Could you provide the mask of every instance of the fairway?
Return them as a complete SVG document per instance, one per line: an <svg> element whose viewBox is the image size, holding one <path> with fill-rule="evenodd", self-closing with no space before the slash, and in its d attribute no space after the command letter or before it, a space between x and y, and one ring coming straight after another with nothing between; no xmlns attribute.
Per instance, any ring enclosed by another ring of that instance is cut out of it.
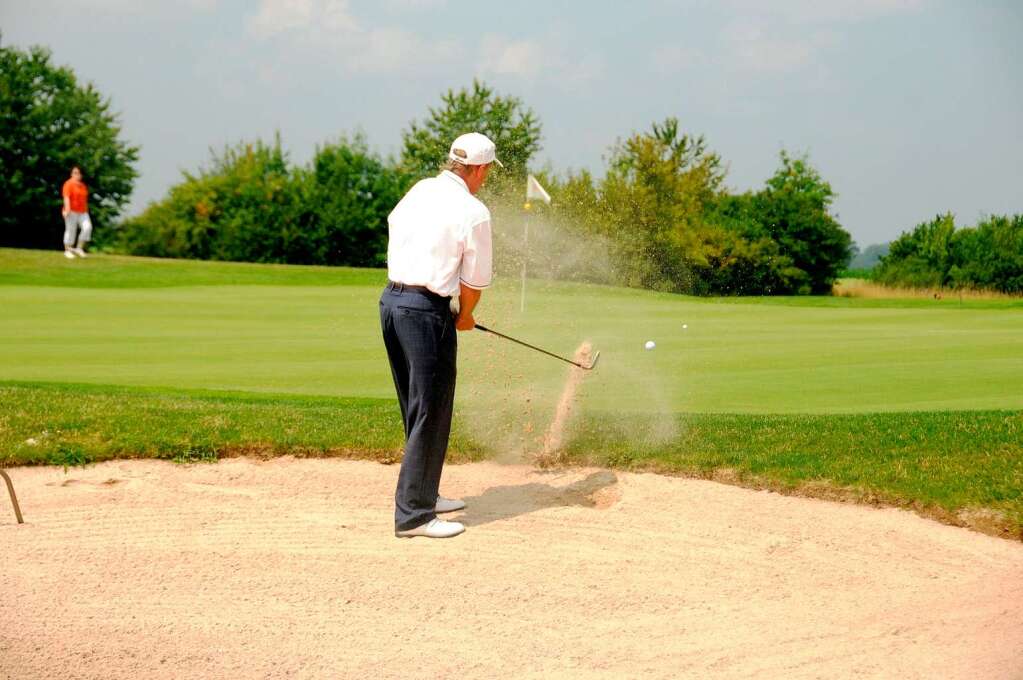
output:
<svg viewBox="0 0 1023 680"><path fill-rule="evenodd" d="M711 300L591 285L531 282L526 314L518 313L518 282L504 278L488 291L478 315L480 322L569 356L584 339L602 351L602 366L584 383L583 410L624 412L765 413L856 413L886 411L1023 408L1023 303L973 303L805 298ZM385 276L383 271L162 261L106 256L68 262L58 254L0 250L0 377L5 380L145 386L391 399L393 391L382 345L376 307ZM562 364L479 333L460 334L460 407L485 403L487 412L508 402L552 403L565 377ZM654 351L643 350L648 338L658 343Z"/></svg>

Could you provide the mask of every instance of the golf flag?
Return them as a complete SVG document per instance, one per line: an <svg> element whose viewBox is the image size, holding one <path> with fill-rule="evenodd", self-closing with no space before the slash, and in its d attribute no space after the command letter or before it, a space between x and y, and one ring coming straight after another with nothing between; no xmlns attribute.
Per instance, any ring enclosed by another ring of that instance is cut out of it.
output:
<svg viewBox="0 0 1023 680"><path fill-rule="evenodd" d="M540 200L548 204L551 204L551 197L538 181L533 175L528 175L527 179L526 196L527 202L533 200Z"/></svg>

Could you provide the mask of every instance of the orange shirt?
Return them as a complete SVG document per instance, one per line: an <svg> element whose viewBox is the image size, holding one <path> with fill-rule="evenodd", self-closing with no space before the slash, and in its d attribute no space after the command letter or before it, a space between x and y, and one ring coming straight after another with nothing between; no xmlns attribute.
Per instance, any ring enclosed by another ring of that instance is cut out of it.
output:
<svg viewBox="0 0 1023 680"><path fill-rule="evenodd" d="M69 200L70 208L71 212L84 213L88 211L87 203L88 191L86 186L83 182L70 179L63 184L62 195Z"/></svg>

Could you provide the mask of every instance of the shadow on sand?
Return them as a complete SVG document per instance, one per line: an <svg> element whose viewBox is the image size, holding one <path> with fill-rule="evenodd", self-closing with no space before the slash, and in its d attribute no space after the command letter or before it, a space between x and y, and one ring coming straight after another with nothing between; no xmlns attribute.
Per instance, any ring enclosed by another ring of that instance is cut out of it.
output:
<svg viewBox="0 0 1023 680"><path fill-rule="evenodd" d="M514 517L547 508L574 506L605 509L618 501L617 477L612 471L597 471L567 486L561 487L540 483L492 487L477 496L463 498L467 505L466 511L454 519L469 527L477 526Z"/></svg>

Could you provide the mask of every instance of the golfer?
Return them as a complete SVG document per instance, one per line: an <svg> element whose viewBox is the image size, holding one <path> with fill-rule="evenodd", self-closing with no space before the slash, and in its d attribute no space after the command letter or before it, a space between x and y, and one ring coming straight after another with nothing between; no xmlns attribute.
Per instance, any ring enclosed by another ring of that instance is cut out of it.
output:
<svg viewBox="0 0 1023 680"><path fill-rule="evenodd" d="M417 182L389 214L388 271L389 282L379 301L382 331L404 423L405 447L395 495L395 534L399 537L423 536L444 539L464 532L462 523L438 519L437 514L463 509L465 502L440 497L439 486L450 430L456 378L456 332L475 328L473 312L492 276L492 252L490 212L474 195L483 185L493 162L499 164L494 143L483 134L471 133L460 136L451 144L447 166L438 176Z"/></svg>
<svg viewBox="0 0 1023 680"><path fill-rule="evenodd" d="M88 210L88 189L82 180L82 174L79 166L73 166L70 177L63 185L62 189L63 201L62 214L65 223L64 240L64 256L72 260L76 256L86 258L85 245L91 240L92 226Z"/></svg>

